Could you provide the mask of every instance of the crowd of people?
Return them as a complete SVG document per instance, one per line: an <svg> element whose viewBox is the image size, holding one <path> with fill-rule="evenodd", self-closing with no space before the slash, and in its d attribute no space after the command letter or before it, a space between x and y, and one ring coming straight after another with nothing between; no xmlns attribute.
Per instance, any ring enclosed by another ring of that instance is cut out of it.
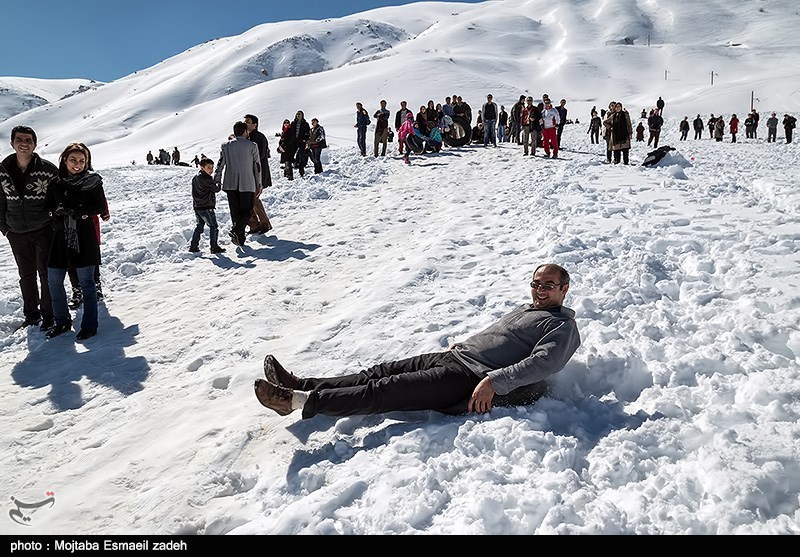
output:
<svg viewBox="0 0 800 557"><path fill-rule="evenodd" d="M62 152L57 167L34 152L38 141L33 128L18 125L11 132L12 153L0 163L0 231L7 237L18 268L23 302L24 326L38 325L50 339L72 329L71 309L85 308L77 338L82 341L98 333L97 302L103 298L100 277L100 220L110 219L100 176L92 169L90 149L82 143L69 143ZM426 102L415 113L403 99L393 118L384 98L372 117L361 102L356 103L356 141L361 156L367 156L367 131L374 118L373 157L385 157L396 136L399 153L407 164L411 153L437 153L444 147L443 135L456 133L455 119L466 123L466 141L496 148L499 142L522 145L522 156L534 156L542 148L545 157L558 158L564 126L569 122L565 98L556 107L546 93L535 104L533 97L521 95L509 112L488 93L472 126L472 108L459 94L446 97L443 103ZM192 159L199 172L192 178L191 191L196 223L188 250L197 254L205 228L209 229L211 254L226 252L219 242L219 226L216 216L216 193L225 192L231 217L230 240L234 246L245 246L246 234L264 234L273 228L260 197L272 183L269 162L271 155L267 137L258 130L259 118L249 113L234 124L228 140L221 145L218 163L202 153ZM660 96L651 110L643 109L635 129L629 111L619 101L611 101L606 109L592 108L587 132L591 144L599 144L602 136L605 144L605 163L629 164L632 141L643 142L648 131L647 145L658 150L663 123L664 101ZM325 130L316 117L307 122L303 111L298 109L293 120L283 121L277 148L284 177L293 181L295 168L302 178L310 161L315 175L323 172L321 151L328 147ZM735 144L741 123L735 113L726 121L725 116L711 114L705 122L699 113L691 122L685 115L678 124L681 142L694 130L694 140L702 139L705 129L715 141L723 141L727 131ZM776 142L778 126L783 126L786 142L791 143L797 118L787 113L781 121L773 111L766 121L767 142ZM160 148L158 158L148 153L147 163L182 165L177 147L170 153ZM752 109L743 121L746 139L758 139L759 113ZM69 299L63 282L69 277L72 295Z"/></svg>
<svg viewBox="0 0 800 557"><path fill-rule="evenodd" d="M442 104L430 100L415 113L404 99L394 116L394 134L389 126L391 113L387 108L387 100L380 100L380 107L372 116L376 122L374 134L374 157L386 156L388 143L397 137L399 153L408 164L412 153L435 153L441 151L444 144L443 136L453 137L457 130L465 134L463 143L482 143L484 147L497 147L498 143L511 142L524 144L526 156L530 144L532 156L537 145L544 148L545 156L557 158L559 145L564 126L567 121L566 100L562 99L557 107L553 106L548 94L543 95L542 101L534 106L532 97L521 96L509 115L504 106L496 104L492 94L487 94L486 100L478 111L474 127L472 108L460 95L447 96ZM367 156L366 133L372 120L361 102L357 102L355 127L357 131L357 145L362 156ZM458 121L466 122L466 130L459 130Z"/></svg>
<svg viewBox="0 0 800 557"><path fill-rule="evenodd" d="M410 153L428 153L440 151L444 143L443 137L450 137L454 116L461 116L469 124L468 143L496 147L498 143L512 143L522 145L522 156L534 156L540 148L546 157L558 158L558 150L563 147L563 131L566 124L579 123L568 118L567 101L562 98L556 106L546 93L536 103L531 96L521 95L508 112L504 106L496 104L492 95L488 94L477 115L473 126L471 106L459 95L448 96L442 104L430 100L415 113L404 99L394 117L394 134L389 126L391 114L384 98L380 102L380 107L372 116L375 120L373 157L386 156L388 145L396 134L399 153L408 164ZM633 119L621 102L611 101L606 109L592 108L586 133L590 135L590 143L599 144L602 137L606 145L605 162L629 164L629 154L632 142L647 142L648 147L658 150L665 121L663 115L665 100L659 96L651 109L642 109L639 122L633 128ZM720 142L727 132L736 143L740 122L735 113L726 123L724 117L711 115L707 123L710 136ZM363 103L357 102L356 109L357 146L362 156L367 156L366 137L371 118ZM688 139L689 132L694 128L696 139L700 139L706 124L699 114L690 124L688 116L679 122L680 141ZM758 114L754 109L743 122L747 138L757 138ZM782 123L787 143L792 143L792 131L796 126L796 118L786 113ZM768 131L767 142L775 142L778 124L777 114L773 113L766 123Z"/></svg>
<svg viewBox="0 0 800 557"><path fill-rule="evenodd" d="M158 156L154 156L151 149L146 155L145 158L148 165L161 165L190 166L186 163L181 161L181 155L176 145L170 155L170 153L165 149L158 149ZM197 166L199 163L199 159L196 155L193 163Z"/></svg>

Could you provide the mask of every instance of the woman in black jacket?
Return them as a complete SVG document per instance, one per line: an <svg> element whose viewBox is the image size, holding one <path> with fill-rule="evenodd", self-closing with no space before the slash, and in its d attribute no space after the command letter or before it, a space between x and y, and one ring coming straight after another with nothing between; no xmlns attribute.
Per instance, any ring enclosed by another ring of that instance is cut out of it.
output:
<svg viewBox="0 0 800 557"><path fill-rule="evenodd" d="M92 170L90 150L82 143L70 143L61 154L59 161L59 180L47 190L45 206L52 217L55 231L48 261L48 280L53 307L55 324L47 331L46 336L51 339L72 329L72 321L68 306L64 282L68 269L72 266L77 272L83 296L83 313L80 330L76 336L77 340L84 340L96 335L98 327L98 315L97 294L95 283L95 270L100 263L100 246L93 217L105 213L107 207L102 178Z"/></svg>
<svg viewBox="0 0 800 557"><path fill-rule="evenodd" d="M292 123L291 130L296 146L296 154L294 162L301 177L305 175L305 169L308 159L308 147L307 143L310 133L310 125L304 118L304 112L299 110L296 114L295 119Z"/></svg>

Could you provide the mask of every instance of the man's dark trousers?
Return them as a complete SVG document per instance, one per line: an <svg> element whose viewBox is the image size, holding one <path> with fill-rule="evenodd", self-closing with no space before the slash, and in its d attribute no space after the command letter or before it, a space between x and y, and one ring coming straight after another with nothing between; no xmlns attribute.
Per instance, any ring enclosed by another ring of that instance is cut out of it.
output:
<svg viewBox="0 0 800 557"><path fill-rule="evenodd" d="M251 212L254 206L254 192L246 192L227 190L226 192L228 199L232 223L232 229L241 243L245 237L245 229L250 217Z"/></svg>
<svg viewBox="0 0 800 557"><path fill-rule="evenodd" d="M23 311L26 318L34 320L41 317L44 321L52 322L53 314L51 299L47 276L47 265L54 232L52 228L48 225L39 230L22 233L8 232L7 237L18 268L19 280L23 301ZM37 285L37 274L39 284Z"/></svg>
<svg viewBox="0 0 800 557"><path fill-rule="evenodd" d="M301 413L304 419L320 414L335 416L343 416L380 413L394 411L435 410L445 411L461 403L464 407L481 378L462 363L449 351L425 354L397 361L378 364L356 374L338 377L307 379L301 379L297 390L312 391Z"/></svg>

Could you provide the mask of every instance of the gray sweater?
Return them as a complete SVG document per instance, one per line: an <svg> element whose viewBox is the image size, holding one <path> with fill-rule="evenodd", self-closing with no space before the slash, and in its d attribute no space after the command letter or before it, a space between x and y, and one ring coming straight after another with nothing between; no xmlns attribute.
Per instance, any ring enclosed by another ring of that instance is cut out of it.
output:
<svg viewBox="0 0 800 557"><path fill-rule="evenodd" d="M544 310L536 310L532 304L524 304L503 317L499 321L464 341L453 346L452 351L467 367L482 377L489 376L495 391L498 395L505 395L517 388L540 382L563 368L580 345L580 338L574 316L574 311L563 306Z"/></svg>

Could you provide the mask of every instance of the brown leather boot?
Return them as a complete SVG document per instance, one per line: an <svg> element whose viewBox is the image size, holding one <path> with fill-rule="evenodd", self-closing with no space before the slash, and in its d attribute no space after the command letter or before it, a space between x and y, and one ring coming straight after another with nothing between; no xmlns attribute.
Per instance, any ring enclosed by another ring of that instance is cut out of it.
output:
<svg viewBox="0 0 800 557"><path fill-rule="evenodd" d="M262 405L274 411L282 416L288 415L293 411L292 406L292 390L272 384L262 379L256 379L254 386L255 393L257 398Z"/></svg>
<svg viewBox="0 0 800 557"><path fill-rule="evenodd" d="M300 389L300 379L291 373L285 370L273 355L267 355L264 360L263 369L267 381L275 385L284 387L289 389L296 390Z"/></svg>

